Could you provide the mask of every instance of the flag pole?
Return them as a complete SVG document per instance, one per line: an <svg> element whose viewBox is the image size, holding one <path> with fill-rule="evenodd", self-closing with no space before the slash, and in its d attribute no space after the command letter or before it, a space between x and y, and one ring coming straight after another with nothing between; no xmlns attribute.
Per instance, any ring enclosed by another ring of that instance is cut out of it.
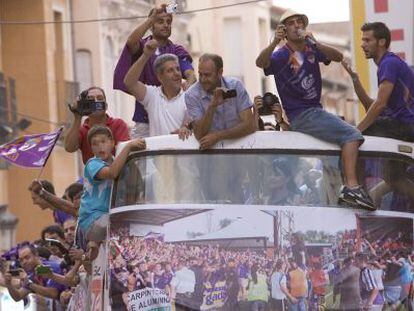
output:
<svg viewBox="0 0 414 311"><path fill-rule="evenodd" d="M40 171L36 179L39 180L45 168L47 162L57 142L62 132L64 127L62 126L61 126L58 131L59 131L55 139L55 142L53 146L50 150L48 154Z"/></svg>

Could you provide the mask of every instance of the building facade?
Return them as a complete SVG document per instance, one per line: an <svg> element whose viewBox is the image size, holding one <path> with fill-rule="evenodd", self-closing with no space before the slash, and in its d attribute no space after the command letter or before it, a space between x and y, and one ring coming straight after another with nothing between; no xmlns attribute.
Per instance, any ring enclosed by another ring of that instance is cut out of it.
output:
<svg viewBox="0 0 414 311"><path fill-rule="evenodd" d="M131 125L135 99L121 92L112 90L112 82L115 65L128 36L143 20L154 5L159 5L163 1L145 0L0 0L0 20L4 22L0 27L0 137L4 139L0 144L26 134L50 132L62 125L69 126L73 116L66 106L75 100L80 91L94 85L103 87L106 92L110 115L122 118ZM38 239L42 228L53 223L52 212L44 211L32 204L30 193L27 189L33 179L38 177L39 171L10 166L0 160L0 204L18 219L16 242ZM82 163L78 153L66 153L60 141L55 148L40 178L50 180L55 186L57 195L62 195L66 187L82 175ZM190 15L176 16L174 18L172 39L188 47L187 25ZM29 126L25 125L24 132L18 122L23 118L31 122ZM118 19L104 21L114 17ZM185 1L180 4L185 8ZM133 15L138 18L130 19Z"/></svg>
<svg viewBox="0 0 414 311"><path fill-rule="evenodd" d="M4 142L23 134L51 132L68 121L67 103L73 100L74 90L72 45L70 38L70 26L58 22L70 19L70 12L67 0L0 0L0 20L5 21L16 21L24 24L1 24L0 29L0 70L2 78L0 94L1 126L6 126L9 130L6 137L2 136ZM15 215L19 220L16 236L16 241L39 239L41 229L45 226L53 223L52 213L33 206L28 188L32 180L38 177L39 171L20 168L15 166L8 166L2 161L0 173L0 204L7 206L9 212ZM40 178L50 180L55 186L58 194L62 194L65 186L76 180L76 162L72 155L66 153L60 143L55 148ZM30 126L19 126L18 122L23 118L30 121ZM53 21L59 23L38 23L28 24L29 21Z"/></svg>
<svg viewBox="0 0 414 311"><path fill-rule="evenodd" d="M202 1L188 0L187 5L189 10L193 10L229 5L229 7L198 12L194 12L194 16L190 21L189 27L191 48L196 70L199 56L204 53L215 53L222 56L224 64L224 75L237 77L243 81L252 99L254 96L262 94L267 91L275 91L274 83L271 83L273 79L264 77L262 70L256 67L255 60L260 52L268 43L271 37L272 33L270 25L270 15L269 10L271 6L270 1L240 5L244 1L236 0L230 0L226 1L216 0L208 0Z"/></svg>

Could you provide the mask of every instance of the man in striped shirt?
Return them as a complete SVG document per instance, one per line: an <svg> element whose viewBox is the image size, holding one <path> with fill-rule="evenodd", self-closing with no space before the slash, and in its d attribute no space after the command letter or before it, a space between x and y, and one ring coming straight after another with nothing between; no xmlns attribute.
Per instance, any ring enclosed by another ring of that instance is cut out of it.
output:
<svg viewBox="0 0 414 311"><path fill-rule="evenodd" d="M367 255L359 252L356 256L356 262L359 268L361 269L360 274L360 286L362 302L362 310L373 310L373 304L379 292L378 286L373 275L372 271L369 269L367 264L368 260Z"/></svg>

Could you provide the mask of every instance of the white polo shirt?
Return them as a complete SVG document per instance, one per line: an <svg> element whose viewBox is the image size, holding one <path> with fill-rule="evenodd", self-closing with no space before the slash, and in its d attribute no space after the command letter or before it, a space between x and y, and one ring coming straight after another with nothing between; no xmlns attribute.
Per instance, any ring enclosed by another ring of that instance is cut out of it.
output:
<svg viewBox="0 0 414 311"><path fill-rule="evenodd" d="M185 93L181 90L177 96L169 100L166 97L162 91L161 86L152 86L146 85L146 95L142 102L142 103L148 114L149 120L149 135L152 136L167 135L181 127L186 115Z"/></svg>

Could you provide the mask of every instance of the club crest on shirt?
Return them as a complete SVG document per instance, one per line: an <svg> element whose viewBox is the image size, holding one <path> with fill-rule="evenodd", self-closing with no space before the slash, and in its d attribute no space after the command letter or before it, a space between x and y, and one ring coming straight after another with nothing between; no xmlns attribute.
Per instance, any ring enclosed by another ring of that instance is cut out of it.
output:
<svg viewBox="0 0 414 311"><path fill-rule="evenodd" d="M303 89L307 90L311 87L312 87L315 81L314 76L313 78L313 74L311 74L303 78L302 82L301 83Z"/></svg>
<svg viewBox="0 0 414 311"><path fill-rule="evenodd" d="M315 56L312 52L312 54L310 54L307 56L307 60L311 63L313 63L311 64L315 63Z"/></svg>

